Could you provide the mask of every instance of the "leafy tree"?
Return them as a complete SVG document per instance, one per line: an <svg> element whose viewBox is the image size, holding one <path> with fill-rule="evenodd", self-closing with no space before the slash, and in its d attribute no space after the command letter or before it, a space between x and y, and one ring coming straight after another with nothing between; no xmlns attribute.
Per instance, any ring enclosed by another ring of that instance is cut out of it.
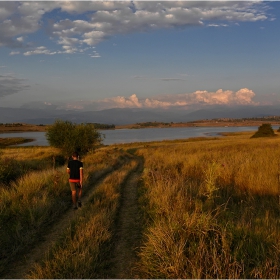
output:
<svg viewBox="0 0 280 280"><path fill-rule="evenodd" d="M276 136L276 134L275 134L273 129L272 128L271 124L267 124L269 123L265 124L262 124L258 129L258 131L250 138L266 137Z"/></svg>
<svg viewBox="0 0 280 280"><path fill-rule="evenodd" d="M103 135L98 132L93 124L76 124L69 121L56 120L54 124L47 128L46 137L51 147L52 146L61 149L64 154L69 156L75 151L81 154L85 154L90 150L101 143L103 139Z"/></svg>

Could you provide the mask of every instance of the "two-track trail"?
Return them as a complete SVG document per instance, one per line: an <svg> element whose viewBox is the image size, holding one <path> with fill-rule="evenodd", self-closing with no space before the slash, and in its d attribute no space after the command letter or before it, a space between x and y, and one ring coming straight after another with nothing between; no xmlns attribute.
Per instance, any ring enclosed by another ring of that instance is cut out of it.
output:
<svg viewBox="0 0 280 280"><path fill-rule="evenodd" d="M142 160L138 158L138 165L136 169L129 177L122 188L120 206L117 217L115 228L116 228L112 242L113 242L113 247L110 258L108 261L108 265L109 269L107 270L106 275L102 275L102 278L117 279L131 279L140 278L135 269L135 265L137 261L137 252L141 244L142 232L142 222L140 208L139 210L138 191L139 181L141 178L143 168L143 164Z"/></svg>
<svg viewBox="0 0 280 280"><path fill-rule="evenodd" d="M139 278L133 269L135 263L137 259L137 248L139 248L141 239L141 222L138 204L138 183L141 177L143 166L142 162L139 158L133 157L138 161L138 166L129 176L122 187L120 201L120 205L115 223L115 230L113 234L112 245L112 249L108 259L109 269L102 272L102 278ZM36 263L40 263L44 258L46 253L49 252L56 242L62 235L64 231L68 228L73 220L76 219L81 211L70 209L62 215L45 233L42 237L40 242L21 256L19 260L15 260L9 267L5 275L1 276L2 279L24 279L32 269ZM87 204L96 188L103 183L106 178L114 169L112 169L97 179L91 176L87 184L91 188L83 196L83 205ZM122 164L116 168L121 168Z"/></svg>

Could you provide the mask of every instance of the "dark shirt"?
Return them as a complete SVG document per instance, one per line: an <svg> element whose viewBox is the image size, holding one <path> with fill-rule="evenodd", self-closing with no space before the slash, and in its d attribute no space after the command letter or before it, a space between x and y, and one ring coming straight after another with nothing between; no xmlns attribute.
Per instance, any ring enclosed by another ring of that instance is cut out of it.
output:
<svg viewBox="0 0 280 280"><path fill-rule="evenodd" d="M81 161L77 160L70 160L68 163L67 169L68 167L70 170L70 175L69 179L80 179L80 169L84 168L83 167L83 163Z"/></svg>

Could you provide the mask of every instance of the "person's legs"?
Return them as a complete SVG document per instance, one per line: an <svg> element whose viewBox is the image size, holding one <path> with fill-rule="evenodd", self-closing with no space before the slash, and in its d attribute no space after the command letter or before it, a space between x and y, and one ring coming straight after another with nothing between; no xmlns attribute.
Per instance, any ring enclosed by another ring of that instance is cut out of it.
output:
<svg viewBox="0 0 280 280"><path fill-rule="evenodd" d="M76 184L71 182L68 184L70 184L72 196L73 208L76 209L77 207L77 201L76 188Z"/></svg>
<svg viewBox="0 0 280 280"><path fill-rule="evenodd" d="M82 193L82 189L79 184L77 184L78 186L78 206L81 207L81 201Z"/></svg>
<svg viewBox="0 0 280 280"><path fill-rule="evenodd" d="M76 191L72 191L72 198L73 206L76 206L77 202L76 195Z"/></svg>

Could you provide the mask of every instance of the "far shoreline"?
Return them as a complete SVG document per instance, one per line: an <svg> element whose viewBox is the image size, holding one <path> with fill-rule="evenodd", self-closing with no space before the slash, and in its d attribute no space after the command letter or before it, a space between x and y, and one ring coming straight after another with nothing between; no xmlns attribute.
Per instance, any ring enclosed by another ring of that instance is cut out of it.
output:
<svg viewBox="0 0 280 280"><path fill-rule="evenodd" d="M197 121L197 122L175 123L168 123L165 125L161 123L158 122L158 124L159 125L144 126L140 124L120 125L116 126L115 129L131 129L150 128L160 128L181 127L241 127L256 126L260 126L265 123L269 123L273 126L278 125L280 126L280 121L246 121L242 122L216 121ZM157 122L153 122L156 124Z"/></svg>
<svg viewBox="0 0 280 280"><path fill-rule="evenodd" d="M184 127L241 127L256 126L260 126L265 123L269 123L273 126L280 125L280 121L262 120L247 121L242 119L240 120L207 120L188 122L182 122L176 123L172 122L168 123L160 122L146 122L133 124L119 125L115 125L115 128L112 128L112 130L117 129L132 129L155 128L161 128ZM43 125L27 124L23 123L21 124L14 124L16 125L11 124L7 126L5 125L0 126L0 133L19 132L46 132L49 125ZM102 128L97 130L103 130Z"/></svg>

